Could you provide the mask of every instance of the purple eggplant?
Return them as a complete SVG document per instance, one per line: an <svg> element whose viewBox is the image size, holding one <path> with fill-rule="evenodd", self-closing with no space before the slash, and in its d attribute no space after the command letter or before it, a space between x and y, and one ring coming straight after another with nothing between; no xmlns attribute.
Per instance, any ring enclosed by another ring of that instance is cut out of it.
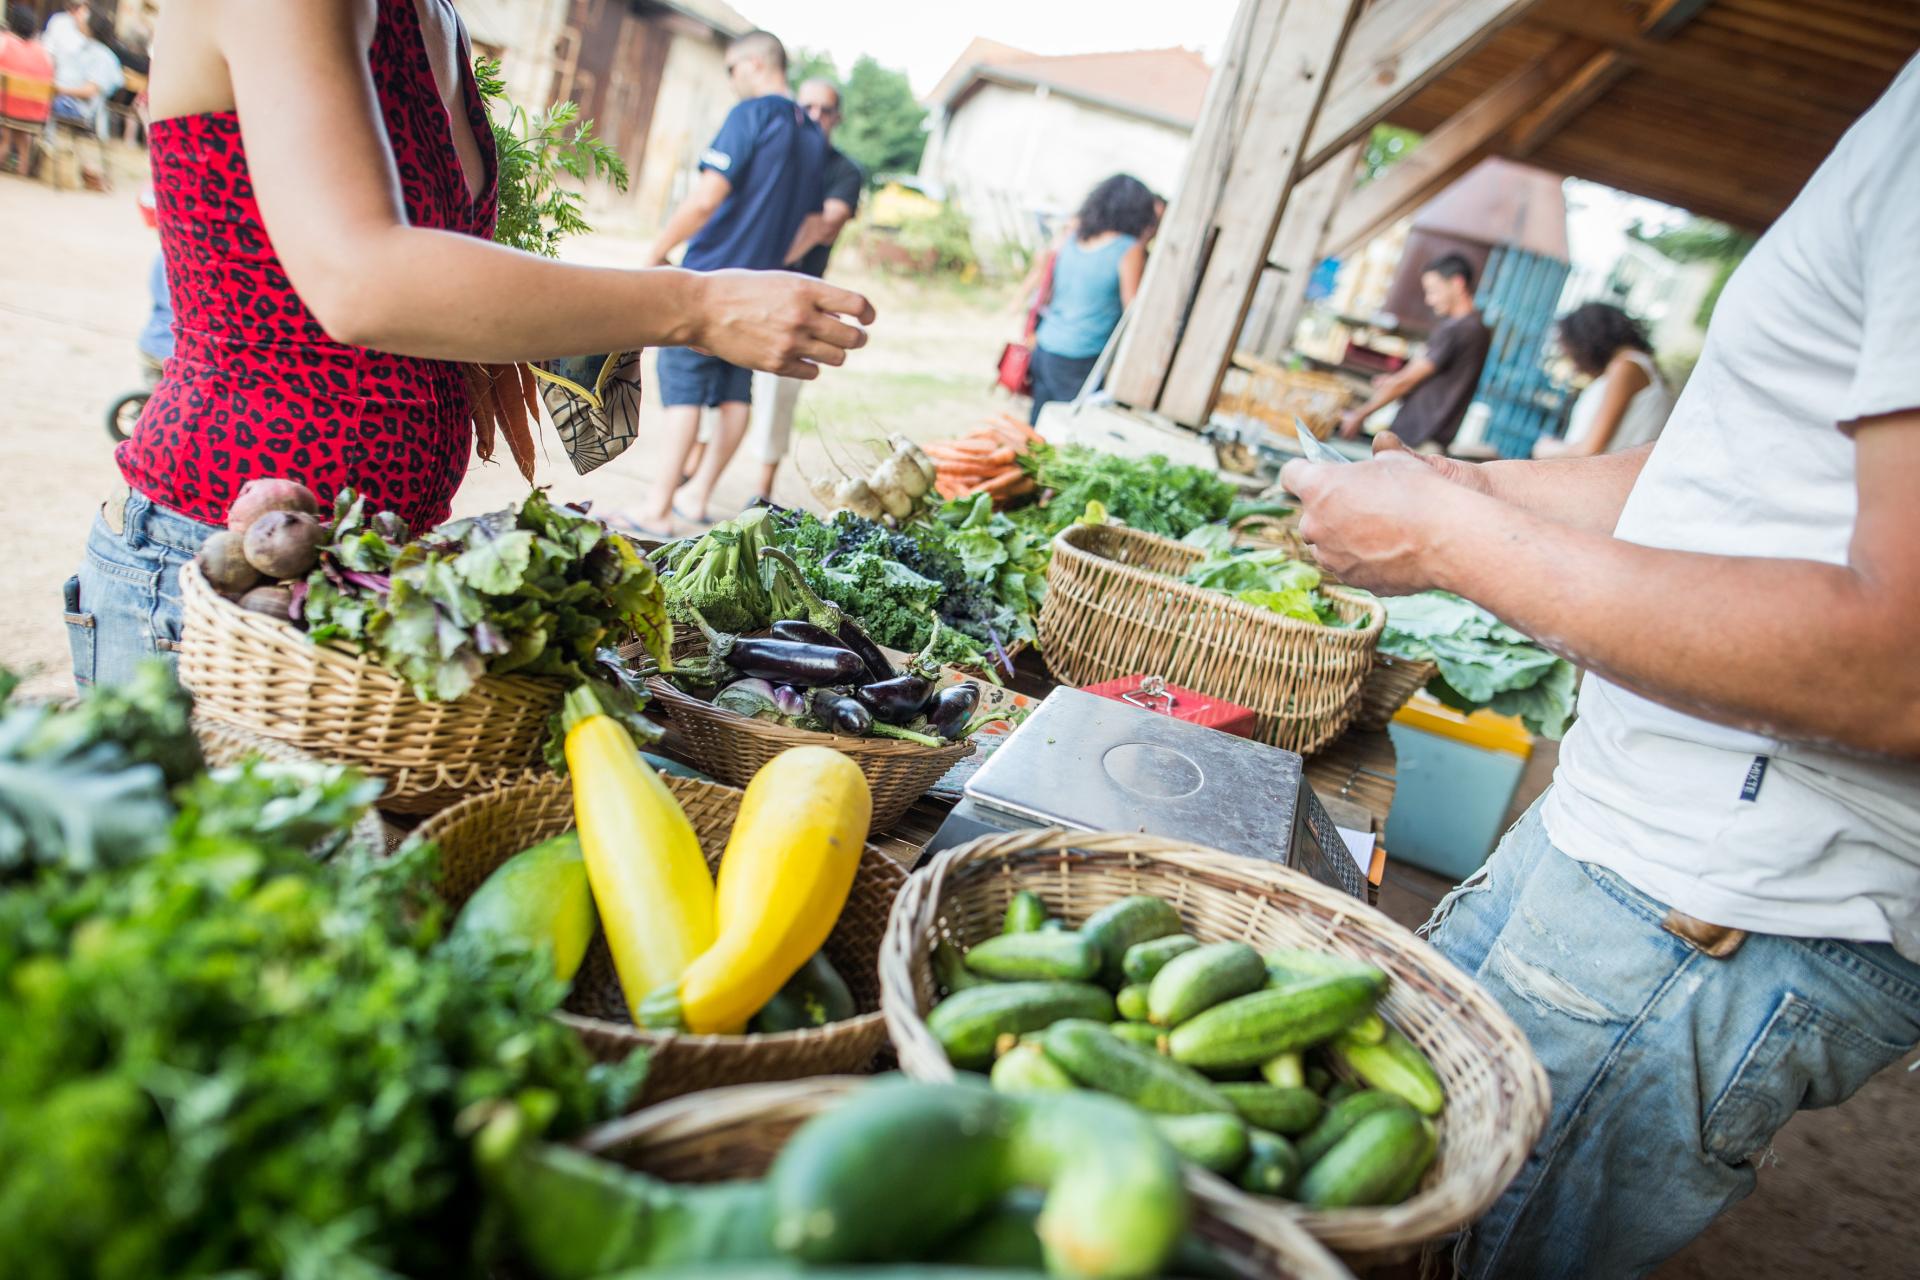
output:
<svg viewBox="0 0 1920 1280"><path fill-rule="evenodd" d="M882 651L853 619L844 617L840 622L838 632L841 643L861 658L868 674L874 681L885 681L896 677L895 669Z"/></svg>
<svg viewBox="0 0 1920 1280"><path fill-rule="evenodd" d="M775 638L835 648L850 648L834 634L803 619L788 619L774 622L770 630Z"/></svg>
<svg viewBox="0 0 1920 1280"><path fill-rule="evenodd" d="M815 689L809 699L809 708L813 715L829 732L851 736L865 736L872 731L873 717L867 708L854 698L836 690Z"/></svg>
<svg viewBox="0 0 1920 1280"><path fill-rule="evenodd" d="M855 693L858 700L871 711L877 720L890 725L907 725L921 713L932 693L932 681L917 674L908 674L860 686Z"/></svg>
<svg viewBox="0 0 1920 1280"><path fill-rule="evenodd" d="M737 671L749 676L805 687L844 684L863 675L865 669L858 656L847 650L778 639L738 638L723 659Z"/></svg>
<svg viewBox="0 0 1920 1280"><path fill-rule="evenodd" d="M772 563L775 572L804 603L807 613L804 621L837 638L837 642L860 656L869 679L875 681L890 679L898 674L886 657L855 620L837 605L819 598L808 585L802 572L792 558L779 548L763 547L760 552L761 558Z"/></svg>
<svg viewBox="0 0 1920 1280"><path fill-rule="evenodd" d="M935 694L926 708L929 729L940 737L950 741L960 737L978 704L980 696L979 687L970 681L963 681Z"/></svg>

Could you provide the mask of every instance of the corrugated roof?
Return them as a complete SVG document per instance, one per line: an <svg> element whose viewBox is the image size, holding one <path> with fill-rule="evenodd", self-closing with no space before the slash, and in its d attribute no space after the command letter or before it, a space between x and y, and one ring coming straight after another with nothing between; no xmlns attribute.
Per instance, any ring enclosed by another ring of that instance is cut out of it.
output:
<svg viewBox="0 0 1920 1280"><path fill-rule="evenodd" d="M976 39L927 99L935 105L955 106L979 80L1038 86L1126 113L1187 128L1197 123L1211 71L1198 52L1180 47L1052 56L1021 55L1007 46Z"/></svg>

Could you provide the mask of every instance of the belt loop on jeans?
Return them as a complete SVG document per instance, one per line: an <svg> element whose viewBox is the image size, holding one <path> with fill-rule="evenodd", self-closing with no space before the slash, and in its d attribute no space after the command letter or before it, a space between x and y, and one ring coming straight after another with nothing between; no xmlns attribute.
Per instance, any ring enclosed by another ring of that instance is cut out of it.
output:
<svg viewBox="0 0 1920 1280"><path fill-rule="evenodd" d="M102 518L109 530L116 535L125 535L127 520L127 510L132 494L130 487L123 482L114 486L101 509Z"/></svg>

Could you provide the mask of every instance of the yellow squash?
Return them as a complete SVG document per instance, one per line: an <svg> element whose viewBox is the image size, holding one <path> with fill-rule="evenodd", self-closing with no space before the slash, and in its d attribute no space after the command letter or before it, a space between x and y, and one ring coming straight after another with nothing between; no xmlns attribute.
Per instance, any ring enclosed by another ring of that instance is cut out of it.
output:
<svg viewBox="0 0 1920 1280"><path fill-rule="evenodd" d="M721 862L718 886L718 938L674 983L648 997L639 1019L645 1026L680 1026L697 1033L737 1033L820 948L833 928L851 890L871 818L871 795L865 778L849 757L825 747L788 749L761 768L748 786Z"/></svg>
<svg viewBox="0 0 1920 1280"><path fill-rule="evenodd" d="M663 985L678 982L688 966L714 943L715 927L715 885L690 821L658 774L642 760L626 728L605 714L592 690L583 686L568 695L563 710L564 748L572 780L576 823L592 895L626 999L637 1021L643 996Z"/></svg>

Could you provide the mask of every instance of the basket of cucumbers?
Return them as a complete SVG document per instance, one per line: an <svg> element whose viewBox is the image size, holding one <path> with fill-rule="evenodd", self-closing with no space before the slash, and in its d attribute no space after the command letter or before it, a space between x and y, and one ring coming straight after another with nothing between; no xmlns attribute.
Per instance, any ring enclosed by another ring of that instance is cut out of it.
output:
<svg viewBox="0 0 1920 1280"><path fill-rule="evenodd" d="M717 1089L663 1103L588 1132L569 1150L528 1145L505 1156L505 1223L525 1261L549 1275L607 1275L623 1268L665 1268L675 1275L707 1274L695 1269L781 1260L790 1267L751 1274L914 1280L940 1275L1036 1274L1348 1280L1349 1274L1323 1247L1297 1228L1281 1242L1255 1240L1192 1201L1175 1154L1145 1118L1113 1100L1083 1095L1064 1106L1013 1097L973 1085L843 1076ZM604 1211L584 1218L551 1211L556 1198L592 1204Z"/></svg>
<svg viewBox="0 0 1920 1280"><path fill-rule="evenodd" d="M1474 1221L1517 1174L1548 1116L1548 1084L1521 1031L1469 977L1385 915L1278 864L1135 834L1091 834L1053 829L982 838L944 853L911 877L895 903L881 960L882 1004L903 1071L927 1081L986 1072L994 1087L1015 1094L1088 1090L1120 1096L1148 1114L1189 1161L1195 1194L1216 1213L1253 1234L1270 1224L1299 1225L1349 1259L1388 1261Z"/></svg>

